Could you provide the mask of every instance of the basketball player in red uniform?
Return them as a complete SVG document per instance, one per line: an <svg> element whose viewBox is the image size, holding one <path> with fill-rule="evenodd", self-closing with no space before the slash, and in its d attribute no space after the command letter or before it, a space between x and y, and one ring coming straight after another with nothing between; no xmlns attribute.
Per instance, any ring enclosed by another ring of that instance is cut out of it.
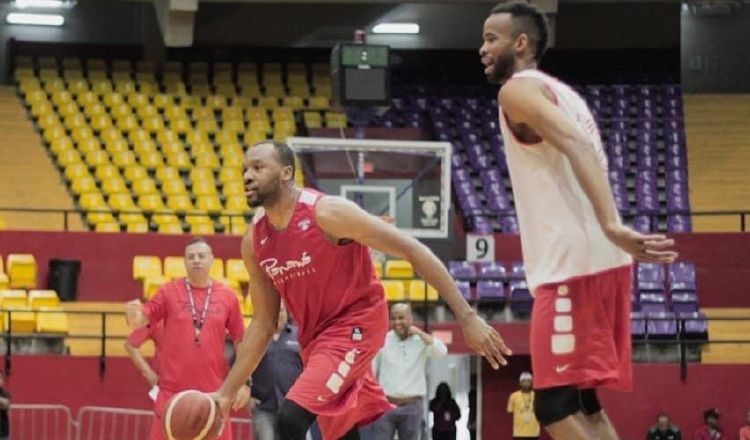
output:
<svg viewBox="0 0 750 440"><path fill-rule="evenodd" d="M388 312L383 289L374 271L368 246L410 261L421 276L438 290L460 323L467 345L486 357L495 369L506 363L504 356L511 354L498 334L479 317L463 298L443 265L429 249L418 241L345 199L294 187L294 152L286 144L268 141L252 146L246 154L244 181L249 205L258 208L252 227L243 238L241 251L250 275L249 291L256 312L239 347L236 362L216 396L225 415L232 396L257 366L275 330L281 297L298 327L304 370L287 395L279 415L281 437L285 440L301 440L316 417L326 440L359 439L357 427L373 421L392 407L372 375L371 362L384 343L388 325Z"/></svg>
<svg viewBox="0 0 750 440"><path fill-rule="evenodd" d="M498 96L500 121L520 228L527 279L535 300L531 321L531 353L536 387L535 414L555 440L618 439L617 433L598 403L596 388L602 386L624 390L630 389L632 384L630 326L631 267L633 256L642 261L665 263L673 261L678 254L667 249L675 243L661 235L642 235L623 225L616 209L606 173L607 163L596 123L585 102L571 87L535 68L546 49L548 30L544 14L526 2L500 4L494 8L484 24L483 39L480 55L489 82L502 85Z"/></svg>

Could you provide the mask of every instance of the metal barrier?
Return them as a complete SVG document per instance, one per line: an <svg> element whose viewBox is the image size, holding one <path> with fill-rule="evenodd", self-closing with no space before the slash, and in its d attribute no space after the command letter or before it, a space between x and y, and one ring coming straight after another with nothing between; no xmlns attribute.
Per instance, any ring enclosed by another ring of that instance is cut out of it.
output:
<svg viewBox="0 0 750 440"><path fill-rule="evenodd" d="M12 404L9 413L10 417L11 435L12 440L73 440L74 425L69 408L62 405L32 404Z"/></svg>
<svg viewBox="0 0 750 440"><path fill-rule="evenodd" d="M79 409L77 420L77 431L76 440L141 440L149 438L153 414L151 411L131 409L86 406Z"/></svg>

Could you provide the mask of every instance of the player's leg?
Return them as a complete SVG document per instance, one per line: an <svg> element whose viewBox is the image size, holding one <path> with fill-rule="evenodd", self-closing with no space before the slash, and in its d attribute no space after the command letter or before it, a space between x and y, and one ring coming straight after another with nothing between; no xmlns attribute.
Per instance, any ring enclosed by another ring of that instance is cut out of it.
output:
<svg viewBox="0 0 750 440"><path fill-rule="evenodd" d="M587 421L581 412L578 390L572 385L535 390L534 406L535 414L540 423L555 440L593 440L597 438L591 429Z"/></svg>
<svg viewBox="0 0 750 440"><path fill-rule="evenodd" d="M252 425L254 437L255 440L276 440L278 432L278 416L276 412L257 409L253 411L252 418Z"/></svg>
<svg viewBox="0 0 750 440"><path fill-rule="evenodd" d="M298 405L293 401L288 399L283 402L279 411L279 425L280 437L285 440L305 440L307 432L315 419L316 415Z"/></svg>

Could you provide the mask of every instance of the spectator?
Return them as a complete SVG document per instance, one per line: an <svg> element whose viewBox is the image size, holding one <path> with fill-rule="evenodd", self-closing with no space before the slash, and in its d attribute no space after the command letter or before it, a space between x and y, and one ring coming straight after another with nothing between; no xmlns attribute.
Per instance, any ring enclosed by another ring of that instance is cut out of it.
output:
<svg viewBox="0 0 750 440"><path fill-rule="evenodd" d="M280 305L277 331L265 355L252 376L250 407L253 417L254 440L280 440L278 413L285 396L302 371L302 360L300 356L300 345L297 339L297 327L288 322L288 314L283 301ZM313 438L318 438L316 424L313 424Z"/></svg>
<svg viewBox="0 0 750 440"><path fill-rule="evenodd" d="M533 380L531 373L527 372L523 372L519 378L520 389L510 395L508 401L507 412L513 415L513 440L530 439L538 439L540 434L540 426L536 418L534 411L534 399L535 395L532 388Z"/></svg>
<svg viewBox="0 0 750 440"><path fill-rule="evenodd" d="M429 408L433 415L432 440L456 440L456 422L461 416L460 410L456 402L453 398L450 388L446 382L441 382L437 388L435 396L429 403Z"/></svg>
<svg viewBox="0 0 750 440"><path fill-rule="evenodd" d="M711 408L703 412L704 422L704 426L696 430L694 436L694 440L722 440L724 437L721 429L718 425L719 413L717 408Z"/></svg>
<svg viewBox="0 0 750 440"><path fill-rule="evenodd" d="M390 313L391 330L387 333L385 344L374 360L375 376L383 388L388 400L398 407L379 418L372 426L375 440L392 440L396 431L400 440L419 440L423 418L423 409L426 386L425 370L428 358L443 358L447 353L446 344L413 325L411 307L403 302L392 305Z"/></svg>
<svg viewBox="0 0 750 440"><path fill-rule="evenodd" d="M10 440L10 423L8 415L10 407L11 395L4 386L4 376L2 372L0 372L0 440Z"/></svg>
<svg viewBox="0 0 750 440"><path fill-rule="evenodd" d="M747 421L746 425L741 428L739 434L739 436L740 440L750 440L750 409L747 414Z"/></svg>
<svg viewBox="0 0 750 440"><path fill-rule="evenodd" d="M163 324L163 335L159 348L159 388L155 403L150 440L165 439L161 418L166 403L173 394L190 389L208 392L216 390L221 384L229 366L225 354L225 341L227 332L236 344L243 338L244 325L236 293L225 285L210 278L209 271L214 259L210 245L203 238L193 238L185 248L185 261L187 277L174 280L163 285L151 300L144 304L137 300L129 302L126 307L128 323L133 328ZM235 410L246 406L249 398L249 387L243 387L235 396L233 404ZM219 440L232 440L231 426L228 421Z"/></svg>
<svg viewBox="0 0 750 440"><path fill-rule="evenodd" d="M681 434L678 428L670 423L668 415L664 413L660 413L657 418L657 424L650 429L647 435L647 440L681 440Z"/></svg>

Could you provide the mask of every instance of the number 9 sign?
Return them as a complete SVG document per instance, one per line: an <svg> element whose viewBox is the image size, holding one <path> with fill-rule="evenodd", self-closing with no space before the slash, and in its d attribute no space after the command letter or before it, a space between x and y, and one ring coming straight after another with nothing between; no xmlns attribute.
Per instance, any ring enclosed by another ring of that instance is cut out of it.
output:
<svg viewBox="0 0 750 440"><path fill-rule="evenodd" d="M467 248L466 253L467 257L467 261L495 261L495 243L493 235L485 235L467 234Z"/></svg>

